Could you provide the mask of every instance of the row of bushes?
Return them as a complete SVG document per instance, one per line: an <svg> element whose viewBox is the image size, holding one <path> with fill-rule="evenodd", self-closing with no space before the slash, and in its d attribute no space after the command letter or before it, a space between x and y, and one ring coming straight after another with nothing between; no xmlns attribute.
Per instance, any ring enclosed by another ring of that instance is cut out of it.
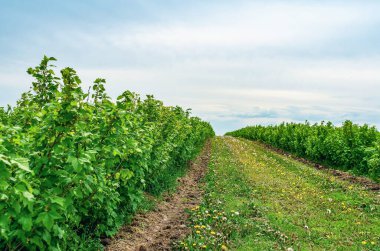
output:
<svg viewBox="0 0 380 251"><path fill-rule="evenodd" d="M380 177L380 135L376 128L366 125L360 126L349 121L345 121L342 126L335 126L330 122L311 125L307 122L303 124L291 123L283 123L279 125L269 126L262 126L260 125L247 127L228 133L228 135L260 141L270 145L322 164L326 164L335 168L352 171L357 174L367 175L378 181Z"/></svg>
<svg viewBox="0 0 380 251"><path fill-rule="evenodd" d="M87 237L100 237L113 235L117 230L136 209L141 201L145 191L156 194L166 189L175 174L191 159L195 156L208 138L214 135L212 127L179 107L169 107L150 96L143 100L137 94L127 91L121 94L114 103L105 92L105 79L97 79L87 92L83 91L79 77L72 68L61 69L61 77L57 77L50 62L56 59L44 57L40 65L29 69L28 73L35 79L29 92L24 93L14 108L0 109L0 249L17 250L21 249L36 250L46 249L53 250L77 250L91 247Z"/></svg>

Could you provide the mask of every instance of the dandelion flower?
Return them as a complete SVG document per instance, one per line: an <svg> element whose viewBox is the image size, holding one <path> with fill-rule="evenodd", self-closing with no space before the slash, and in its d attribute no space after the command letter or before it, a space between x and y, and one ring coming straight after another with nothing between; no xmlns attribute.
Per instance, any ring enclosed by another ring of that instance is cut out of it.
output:
<svg viewBox="0 0 380 251"><path fill-rule="evenodd" d="M228 250L227 246L223 245L221 245L221 249L224 251Z"/></svg>

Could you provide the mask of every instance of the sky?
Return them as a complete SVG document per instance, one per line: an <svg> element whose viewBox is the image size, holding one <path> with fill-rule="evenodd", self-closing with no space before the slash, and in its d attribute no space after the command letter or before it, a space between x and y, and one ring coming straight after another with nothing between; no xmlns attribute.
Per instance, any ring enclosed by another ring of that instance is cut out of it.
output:
<svg viewBox="0 0 380 251"><path fill-rule="evenodd" d="M231 1L219 0L197 0L187 1L167 0L157 1L99 0L33 0L0 0L0 106L14 104L23 92L29 89L32 79L26 72L27 68L38 64L44 55L56 57L58 69L67 66L73 67L87 86L99 77L107 79L107 91L113 99L127 89L144 95L152 94L167 105L179 105L185 108L191 108L194 115L211 122L217 134L256 124L275 124L284 121L305 122L331 121L338 125L347 119L380 127L380 1L294 0Z"/></svg>

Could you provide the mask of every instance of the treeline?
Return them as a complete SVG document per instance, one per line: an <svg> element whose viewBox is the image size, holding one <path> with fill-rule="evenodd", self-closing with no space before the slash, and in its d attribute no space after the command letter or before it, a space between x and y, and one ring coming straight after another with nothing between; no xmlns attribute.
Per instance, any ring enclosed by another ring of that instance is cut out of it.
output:
<svg viewBox="0 0 380 251"><path fill-rule="evenodd" d="M308 159L321 164L363 175L367 175L378 181L380 177L380 134L375 127L365 125L361 126L346 120L341 126L334 126L331 122L316 124L311 124L307 121L305 124L289 123L283 123L279 125L269 126L263 126L259 125L246 127L226 134L228 135L259 141Z"/></svg>
<svg viewBox="0 0 380 251"><path fill-rule="evenodd" d="M119 96L116 102L112 101L105 91L105 79L97 79L87 92L82 89L80 79L74 70L70 68L62 69L59 78L55 73L51 64L56 59L45 57L38 67L28 69L28 73L35 78L30 91L24 93L14 108L0 109L0 250L63 250L94 249L99 242L93 240L112 235L138 207L144 192L158 194L174 182L178 173L186 167L186 163L198 153L206 140L214 135L212 127L179 107L169 107L150 96L142 100L137 94L126 91Z"/></svg>

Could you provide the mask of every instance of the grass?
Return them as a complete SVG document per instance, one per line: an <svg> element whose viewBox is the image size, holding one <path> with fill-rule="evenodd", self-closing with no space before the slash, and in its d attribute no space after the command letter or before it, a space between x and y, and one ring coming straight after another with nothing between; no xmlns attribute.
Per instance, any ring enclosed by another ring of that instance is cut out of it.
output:
<svg viewBox="0 0 380 251"><path fill-rule="evenodd" d="M246 180L244 174L237 172L237 167L234 159L229 158L231 154L227 148L223 148L218 139L212 141L212 153L209 165L209 170L204 180L205 184L204 190L205 192L202 204L193 208L189 211L190 215L189 224L193 232L184 239L176 244L175 249L182 250L228 250L232 244L231 240L244 236L254 227L252 218L256 216L257 212L254 206L250 203L251 189Z"/></svg>
<svg viewBox="0 0 380 251"><path fill-rule="evenodd" d="M219 137L213 140L212 154L209 173L206 177L205 196L204 202L198 210L225 212L239 212L238 216L225 224L221 224L218 219L207 221L205 215L196 211L192 211L190 223L194 229L195 224L204 224L220 232L222 240L217 246L208 245L205 249L214 250L220 250L222 246L234 250L367 250L380 250L380 211L379 194L365 190L362 186L337 179L332 175L276 153L252 141L227 137ZM207 243L208 238L213 238L208 234L197 234L195 228L192 234L183 243L187 245L189 250L197 250L202 249L201 243ZM198 248L189 247L195 243Z"/></svg>

